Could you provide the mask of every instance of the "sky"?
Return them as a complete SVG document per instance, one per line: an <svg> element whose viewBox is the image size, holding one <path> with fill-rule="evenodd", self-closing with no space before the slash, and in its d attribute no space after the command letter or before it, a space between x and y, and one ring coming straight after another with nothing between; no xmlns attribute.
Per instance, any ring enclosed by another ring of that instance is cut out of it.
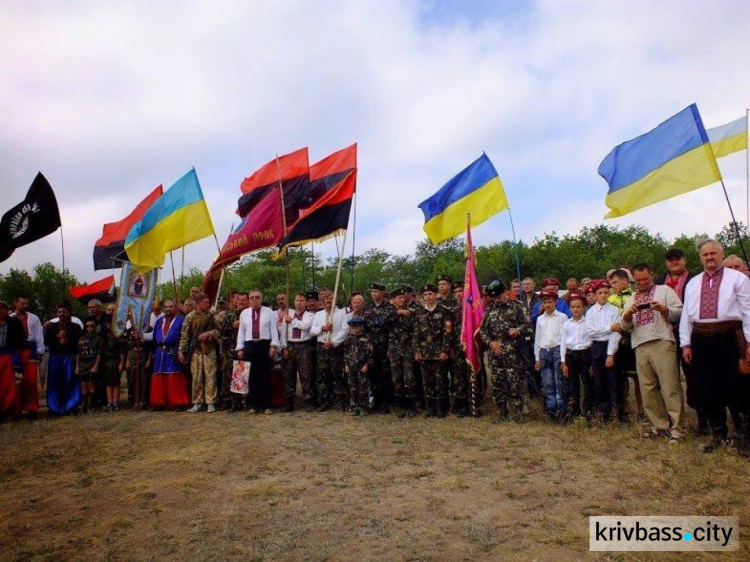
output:
<svg viewBox="0 0 750 562"><path fill-rule="evenodd" d="M80 280L93 281L109 273L93 271L92 250L104 223L120 220L159 183L167 188L195 165L220 243L238 220L234 213L242 179L276 156L308 145L312 163L357 141L358 149L356 254L376 247L395 254L410 254L423 237L423 214L416 206L485 151L504 182L518 238L528 243L548 233L575 234L585 225L643 226L670 239L682 234L715 233L731 219L719 183L605 223L607 184L597 173L598 164L615 145L646 132L695 101L708 128L742 117L750 103L750 73L741 69L750 50L750 3L745 1L476 1L210 1L154 2L0 2L0 213L20 202L40 169L54 188L62 217L66 265ZM61 236L57 233L20 249L0 266L0 274L48 261L61 265ZM738 220L746 221L745 153L738 153L718 161ZM508 213L501 213L473 230L475 244L484 245L512 238ZM216 253L216 242L209 238L187 246L185 267L208 268ZM336 253L334 240L315 246L326 257Z"/></svg>

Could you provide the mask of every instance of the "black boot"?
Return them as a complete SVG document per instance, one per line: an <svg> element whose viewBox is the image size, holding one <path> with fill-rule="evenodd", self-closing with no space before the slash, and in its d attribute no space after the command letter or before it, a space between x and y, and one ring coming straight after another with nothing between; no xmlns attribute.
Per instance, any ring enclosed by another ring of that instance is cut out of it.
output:
<svg viewBox="0 0 750 562"><path fill-rule="evenodd" d="M435 413L436 417L441 418L445 418L447 414L448 410L446 401L441 400L436 401Z"/></svg>
<svg viewBox="0 0 750 562"><path fill-rule="evenodd" d="M90 394L83 394L82 399L82 413L85 413L84 414L89 412L89 407L90 403L89 398Z"/></svg>
<svg viewBox="0 0 750 562"><path fill-rule="evenodd" d="M435 417L435 401L431 399L426 399L424 400L425 408L425 417L430 418Z"/></svg>
<svg viewBox="0 0 750 562"><path fill-rule="evenodd" d="M292 397L286 399L287 403L284 407L279 410L280 412L285 413L289 413L294 411L294 398Z"/></svg>

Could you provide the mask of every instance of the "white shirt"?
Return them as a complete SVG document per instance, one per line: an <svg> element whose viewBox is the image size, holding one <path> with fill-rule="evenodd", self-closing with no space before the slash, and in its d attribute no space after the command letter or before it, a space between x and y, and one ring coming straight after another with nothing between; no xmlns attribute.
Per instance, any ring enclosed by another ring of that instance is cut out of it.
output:
<svg viewBox="0 0 750 562"><path fill-rule="evenodd" d="M718 307L718 317L714 319L700 319L700 297L704 272L697 275L690 280L685 288L683 307L679 330L681 347L690 345L693 326L694 322L705 323L711 323L725 321L742 321L744 334L747 341L750 342L750 279L740 272L724 267L721 284L719 288Z"/></svg>
<svg viewBox="0 0 750 562"><path fill-rule="evenodd" d="M342 309L334 308L334 311L331 332L323 332L322 329L328 322L329 311L324 310L318 311L314 316L313 323L311 329L311 335L317 338L317 343L324 343L330 339L334 347L338 347L347 337L349 333L349 327L347 321L347 314Z"/></svg>
<svg viewBox="0 0 750 562"><path fill-rule="evenodd" d="M564 362L567 350L576 351L584 350L591 347L591 338L588 331L585 317L582 317L578 322L572 318L568 319L562 326L560 347L561 361Z"/></svg>
<svg viewBox="0 0 750 562"><path fill-rule="evenodd" d="M287 316L291 315L294 317L292 321L288 323L284 320L279 326L281 345L282 348L287 347L287 344L293 342L308 342L312 337L310 333L315 315L308 311L304 311L300 320L296 318L297 315L296 310L287 310ZM300 330L300 337L294 339L293 335L295 329Z"/></svg>
<svg viewBox="0 0 750 562"><path fill-rule="evenodd" d="M537 319L535 334L534 349L536 362L540 360L540 349L552 349L560 345L562 326L566 323L568 319L567 315L554 309L553 314L542 313Z"/></svg>
<svg viewBox="0 0 750 562"><path fill-rule="evenodd" d="M268 307L264 306L260 308L259 327L259 332L260 340L270 340L273 347L279 348L280 346L276 314ZM253 313L253 308L247 308L241 312L239 319L239 324L236 350L242 350L246 341L252 341L253 327L252 323Z"/></svg>
<svg viewBox="0 0 750 562"><path fill-rule="evenodd" d="M44 335L40 319L34 313L27 312L27 320L28 336L27 341L34 341L36 345L38 354L40 355L44 353L46 349L44 342ZM16 313L12 313L11 316L17 317Z"/></svg>
<svg viewBox="0 0 750 562"><path fill-rule="evenodd" d="M618 308L611 304L607 303L600 305L596 302L590 307L586 314L586 324L589 335L592 341L608 341L607 355L614 355L619 347L620 333L611 331L611 325L620 322L620 314Z"/></svg>

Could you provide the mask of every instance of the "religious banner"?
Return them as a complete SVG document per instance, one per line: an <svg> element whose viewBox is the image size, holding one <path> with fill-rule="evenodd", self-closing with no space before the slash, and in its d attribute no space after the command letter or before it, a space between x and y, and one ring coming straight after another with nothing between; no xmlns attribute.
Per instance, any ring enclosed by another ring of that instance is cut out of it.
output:
<svg viewBox="0 0 750 562"><path fill-rule="evenodd" d="M154 269L140 274L130 262L124 262L121 272L120 288L113 329L117 337L123 334L130 324L134 324L141 332L145 332L149 327L150 315L156 290L158 269Z"/></svg>

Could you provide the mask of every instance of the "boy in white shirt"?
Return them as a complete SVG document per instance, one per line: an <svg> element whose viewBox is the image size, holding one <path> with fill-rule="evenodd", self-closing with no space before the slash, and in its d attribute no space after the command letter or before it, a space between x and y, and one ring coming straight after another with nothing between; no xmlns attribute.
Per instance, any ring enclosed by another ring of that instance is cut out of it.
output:
<svg viewBox="0 0 750 562"><path fill-rule="evenodd" d="M586 297L577 293L568 296L568 301L573 317L564 323L562 329L560 349L563 377L568 380L569 390L568 413L571 418L579 416L583 413L589 420L593 411L595 402L593 384L590 376L591 364L591 341L583 314L588 303ZM583 388L583 410L581 410L581 388Z"/></svg>
<svg viewBox="0 0 750 562"><path fill-rule="evenodd" d="M541 300L541 308L544 312L537 319L535 334L534 349L536 363L535 367L537 371L541 371L542 386L547 414L552 421L563 421L565 415L568 396L568 381L562 377L560 347L562 327L568 320L567 315L556 309L558 295L556 291L544 291L540 294Z"/></svg>

